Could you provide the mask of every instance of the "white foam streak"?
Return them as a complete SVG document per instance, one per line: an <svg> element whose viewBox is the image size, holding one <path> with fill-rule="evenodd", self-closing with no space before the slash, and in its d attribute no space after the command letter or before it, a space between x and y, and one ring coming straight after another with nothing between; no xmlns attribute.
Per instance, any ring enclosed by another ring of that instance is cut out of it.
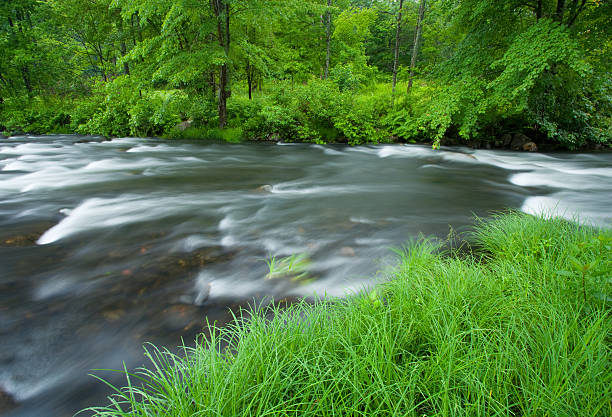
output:
<svg viewBox="0 0 612 417"><path fill-rule="evenodd" d="M377 155L381 158L386 158L392 156L398 156L410 158L415 157L421 157L427 155L433 155L433 151L427 148L419 146L404 146L390 145L388 146L384 146L378 150Z"/></svg>
<svg viewBox="0 0 612 417"><path fill-rule="evenodd" d="M181 195L170 197L165 197L161 195L127 195L110 199L96 198L88 199L74 209L58 224L47 231L40 237L37 243L42 245L52 243L71 235L86 231L163 218L177 214L186 213L212 205L223 205L233 200L218 194L218 198L198 198L192 195Z"/></svg>
<svg viewBox="0 0 612 417"><path fill-rule="evenodd" d="M291 196L310 195L328 195L347 194L368 192L373 190L367 187L356 185L348 185L348 184L336 186L317 186L304 183L280 183L282 184L273 185L270 191L271 194Z"/></svg>

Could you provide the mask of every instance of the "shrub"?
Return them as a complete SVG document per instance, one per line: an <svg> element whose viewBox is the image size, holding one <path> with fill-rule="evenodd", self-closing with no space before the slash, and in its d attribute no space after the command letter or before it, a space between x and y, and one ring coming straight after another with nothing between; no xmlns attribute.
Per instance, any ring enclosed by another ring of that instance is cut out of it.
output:
<svg viewBox="0 0 612 417"><path fill-rule="evenodd" d="M186 101L185 94L177 90L173 90L161 92L140 90L128 76L121 76L109 83L99 84L94 88L92 97L82 101L74 110L73 125L77 132L84 134L99 134L107 136L140 136L161 135L181 121L180 112Z"/></svg>
<svg viewBox="0 0 612 417"><path fill-rule="evenodd" d="M69 112L70 100L63 100L53 97L36 97L30 100L23 98L13 98L5 100L0 117L0 123L8 133L18 132L44 134L53 133L64 133L68 131L71 121L71 117Z"/></svg>

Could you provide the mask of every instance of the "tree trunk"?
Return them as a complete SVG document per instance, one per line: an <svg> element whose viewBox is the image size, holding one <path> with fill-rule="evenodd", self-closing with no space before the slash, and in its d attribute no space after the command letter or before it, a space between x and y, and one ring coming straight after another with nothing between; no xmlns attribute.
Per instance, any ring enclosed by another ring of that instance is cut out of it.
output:
<svg viewBox="0 0 612 417"><path fill-rule="evenodd" d="M562 24L563 20L566 4L566 0L557 0L557 5L555 15L555 20Z"/></svg>
<svg viewBox="0 0 612 417"><path fill-rule="evenodd" d="M31 83L30 75L29 70L27 66L24 66L21 68L22 78L25 86L28 93L28 97L32 98L33 89Z"/></svg>
<svg viewBox="0 0 612 417"><path fill-rule="evenodd" d="M214 71L211 71L210 74L210 78L209 83L211 90L212 95L210 95L214 98L216 95L217 88L216 84L215 75Z"/></svg>
<svg viewBox="0 0 612 417"><path fill-rule="evenodd" d="M122 17L120 15L118 18L118 27L120 34L121 38L120 45L120 53L122 58L124 58L127 53L127 48L125 40L125 36ZM130 71L128 62L124 60L123 64L124 74L126 75L130 75Z"/></svg>
<svg viewBox="0 0 612 417"><path fill-rule="evenodd" d="M332 0L327 0L327 4L328 8L326 12L326 58L325 67L324 78L327 79L329 75L330 62L331 48L331 13L330 8L332 4Z"/></svg>
<svg viewBox="0 0 612 417"><path fill-rule="evenodd" d="M392 102L394 102L395 91L397 79L397 74L399 54L400 38L401 24L403 4L403 0L400 0L399 9L397 17L397 22L395 42L394 53L393 71L392 94Z"/></svg>
<svg viewBox="0 0 612 417"><path fill-rule="evenodd" d="M219 45L224 49L226 60L229 56L230 42L230 20L229 5L223 0L211 0L213 11L217 19L217 32ZM220 68L218 104L219 128L224 129L227 123L227 100L231 93L229 89L229 69L227 63L223 63Z"/></svg>
<svg viewBox="0 0 612 417"><path fill-rule="evenodd" d="M219 86L219 98L218 105L219 125L220 130L226 127L227 121L227 100L228 96L227 89L227 85L228 73L227 64L223 64L220 69Z"/></svg>
<svg viewBox="0 0 612 417"><path fill-rule="evenodd" d="M542 18L543 10L543 0L538 0L537 5L536 12L536 16L537 20L541 19Z"/></svg>
<svg viewBox="0 0 612 417"><path fill-rule="evenodd" d="M426 4L426 0L420 0L419 11L418 16L415 36L410 66L409 81L407 89L410 90L413 84L414 70L416 63L420 42L423 22Z"/></svg>
<svg viewBox="0 0 612 417"><path fill-rule="evenodd" d="M247 61L246 70L247 79L248 87L248 92L249 100L252 100L253 79L253 73L252 68L249 61Z"/></svg>

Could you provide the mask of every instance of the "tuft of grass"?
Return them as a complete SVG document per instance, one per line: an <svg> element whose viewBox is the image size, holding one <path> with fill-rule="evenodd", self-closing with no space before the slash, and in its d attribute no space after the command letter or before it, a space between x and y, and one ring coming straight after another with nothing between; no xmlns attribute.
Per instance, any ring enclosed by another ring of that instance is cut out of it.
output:
<svg viewBox="0 0 612 417"><path fill-rule="evenodd" d="M295 281L307 279L309 274L308 270L312 263L307 254L301 253L303 254L295 254L285 257L280 258L272 257L266 261L269 271L265 278L267 279L288 278Z"/></svg>
<svg viewBox="0 0 612 417"><path fill-rule="evenodd" d="M108 407L87 409L96 416L484 416L609 416L612 411L612 354L611 275L612 270L611 231L591 228L556 218L540 218L513 212L478 222L473 236L482 254L458 257L440 253L439 245L424 239L397 251L400 262L392 279L371 292L340 300L320 301L314 305L302 303L283 310L276 308L274 318L266 319L260 310L238 313L232 325L209 332L212 336L198 339L194 347L186 347L180 356L152 346L144 350L152 365L127 374L127 386L115 390ZM583 276L582 266L591 266Z"/></svg>

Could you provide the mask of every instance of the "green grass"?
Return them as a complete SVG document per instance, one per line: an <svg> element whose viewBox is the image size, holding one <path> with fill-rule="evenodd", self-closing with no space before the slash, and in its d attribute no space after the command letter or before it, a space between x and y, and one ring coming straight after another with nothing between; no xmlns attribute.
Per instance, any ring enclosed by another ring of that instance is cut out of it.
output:
<svg viewBox="0 0 612 417"><path fill-rule="evenodd" d="M243 312L232 326L209 332L215 336L200 340L180 357L152 346L145 351L153 364L128 376L128 386L117 390L108 407L91 409L96 416L484 416L611 416L612 412L612 322L610 297L612 289L612 231L590 228L556 218L540 218L513 212L477 224L472 237L476 255L440 253L440 245L424 239L399 251L401 261L391 280L370 292L343 299L277 309L273 320L265 319L262 311Z"/></svg>
<svg viewBox="0 0 612 417"><path fill-rule="evenodd" d="M265 279L289 278L294 281L298 281L308 279L309 275L308 270L311 264L311 260L309 259L307 254L301 253L303 254L295 254L285 257L278 258L273 256L265 261L269 269L269 273L266 275Z"/></svg>

